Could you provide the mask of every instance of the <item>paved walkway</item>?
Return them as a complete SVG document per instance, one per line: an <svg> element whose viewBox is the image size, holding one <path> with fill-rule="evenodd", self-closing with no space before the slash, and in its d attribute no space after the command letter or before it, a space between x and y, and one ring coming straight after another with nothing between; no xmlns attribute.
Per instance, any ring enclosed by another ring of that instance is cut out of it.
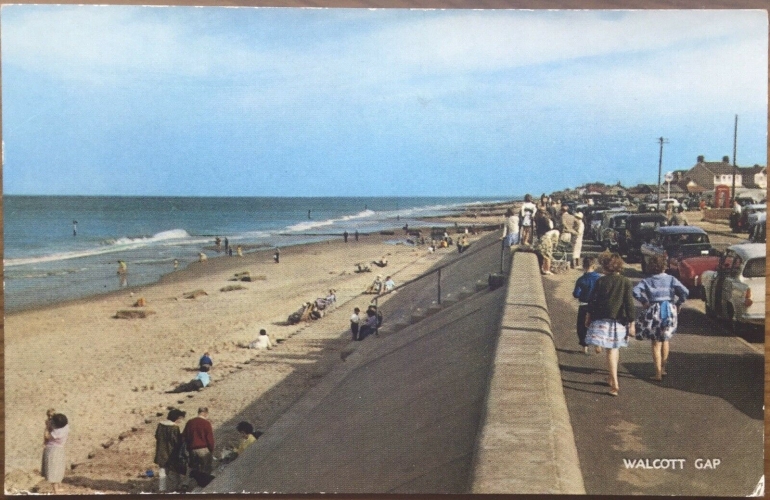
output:
<svg viewBox="0 0 770 500"><path fill-rule="evenodd" d="M607 396L605 355L586 356L578 344L575 329L577 302L571 295L578 270L543 279L559 358L565 395L571 419L587 494L701 495L746 496L752 492L763 473L763 395L764 357L736 338L716 327L697 308L685 306L680 317L680 328L671 343L668 374L662 384L649 380L654 371L649 342L635 341L620 353L620 397ZM632 269L626 272L635 282L642 274ZM685 461L652 462L657 459L681 459ZM634 466L628 469L626 461L635 461ZM670 467L653 469L654 465Z"/></svg>

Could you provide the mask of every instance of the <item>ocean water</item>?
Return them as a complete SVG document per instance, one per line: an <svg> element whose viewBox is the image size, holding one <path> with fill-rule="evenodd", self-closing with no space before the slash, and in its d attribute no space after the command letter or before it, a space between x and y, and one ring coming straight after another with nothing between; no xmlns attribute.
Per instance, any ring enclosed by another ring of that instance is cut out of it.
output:
<svg viewBox="0 0 770 500"><path fill-rule="evenodd" d="M222 254L213 249L215 237L227 238L232 246L241 245L249 252L268 247L280 247L341 237L343 231L367 233L405 225L415 227L432 225L419 217L446 215L472 205L500 200L485 198L403 198L389 197L353 198L292 198L136 197L74 197L5 195L4 200L4 290L6 312L118 290L124 286L144 285L155 282L163 275L173 271L173 260L178 259L181 268L198 259L198 253L202 251L212 258ZM116 273L118 260L124 260L129 266L128 276L122 281ZM76 220L77 235L72 235Z"/></svg>

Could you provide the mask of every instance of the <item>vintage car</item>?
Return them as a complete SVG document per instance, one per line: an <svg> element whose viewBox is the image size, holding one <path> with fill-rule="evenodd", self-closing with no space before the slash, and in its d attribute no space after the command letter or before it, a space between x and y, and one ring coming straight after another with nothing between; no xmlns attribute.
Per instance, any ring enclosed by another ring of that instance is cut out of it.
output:
<svg viewBox="0 0 770 500"><path fill-rule="evenodd" d="M617 233L625 232L626 223L626 219L630 214L626 212L617 213L610 211L606 212L599 230L600 234L600 238L599 242L603 249L608 249L612 251L617 251L618 246L617 239Z"/></svg>
<svg viewBox="0 0 770 500"><path fill-rule="evenodd" d="M701 276L702 295L707 315L728 320L734 330L741 324L751 324L763 326L765 319L765 272L766 250L765 243L744 243L730 246L724 253L716 270L704 272Z"/></svg>
<svg viewBox="0 0 770 500"><path fill-rule="evenodd" d="M731 214L730 221L730 226L733 232L748 232L752 224L752 220L756 220L756 214L761 213L766 213L766 204L748 204L743 207L740 214Z"/></svg>
<svg viewBox="0 0 770 500"><path fill-rule="evenodd" d="M664 214L660 213L644 213L642 214L632 214L627 216L625 222L625 230L616 232L615 238L617 242L617 251L622 255L626 256L628 261L633 261L638 260L641 256L641 245L652 240L656 228L666 225L666 218Z"/></svg>
<svg viewBox="0 0 770 500"><path fill-rule="evenodd" d="M690 298L695 298L701 295L701 282L700 284L701 275L706 271L712 271L717 269L722 255L714 252L709 254L681 259L678 263L678 280L689 289Z"/></svg>
<svg viewBox="0 0 770 500"><path fill-rule="evenodd" d="M640 249L641 253L641 265L643 273L647 273L647 265L651 255L664 255L667 260L667 272L676 276L679 272L679 261L688 257L714 255L718 254L710 244L708 234L701 228L694 226L663 226L656 229L650 242L642 245Z"/></svg>
<svg viewBox="0 0 770 500"><path fill-rule="evenodd" d="M624 207L616 207L601 211L597 211L593 213L590 222L586 227L590 227L591 236L597 244L602 242L602 232L607 226L609 219L613 216L620 213L628 213Z"/></svg>

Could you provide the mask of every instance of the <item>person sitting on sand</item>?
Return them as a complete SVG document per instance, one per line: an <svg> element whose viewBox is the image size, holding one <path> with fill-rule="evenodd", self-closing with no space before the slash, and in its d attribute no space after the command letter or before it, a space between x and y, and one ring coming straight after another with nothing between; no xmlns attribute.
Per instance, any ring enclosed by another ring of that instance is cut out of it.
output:
<svg viewBox="0 0 770 500"><path fill-rule="evenodd" d="M388 261L384 256L378 261L372 261L372 264L382 268L387 266L388 265Z"/></svg>
<svg viewBox="0 0 770 500"><path fill-rule="evenodd" d="M371 272L371 270L370 266L365 264L363 266L361 263L357 263L355 272L358 273L367 272Z"/></svg>
<svg viewBox="0 0 770 500"><path fill-rule="evenodd" d="M272 343L265 329L261 329L258 338L250 343L248 347L251 349L258 349L263 350L272 348Z"/></svg>
<svg viewBox="0 0 770 500"><path fill-rule="evenodd" d="M201 252L199 254L199 262L205 262L207 261L207 257L205 253Z"/></svg>
<svg viewBox="0 0 770 500"><path fill-rule="evenodd" d="M330 308L336 305L336 292L334 289L330 289L328 294L325 300L328 307Z"/></svg>
<svg viewBox="0 0 770 500"><path fill-rule="evenodd" d="M393 290L394 289L396 285L391 276L387 276L383 286L384 286L385 291L389 292Z"/></svg>
<svg viewBox="0 0 770 500"><path fill-rule="evenodd" d="M364 293L371 294L377 294L381 293L383 285L382 280L382 275L377 275L375 279L371 285L367 289Z"/></svg>
<svg viewBox="0 0 770 500"><path fill-rule="evenodd" d="M203 356L200 358L199 363L199 367L208 366L206 367L210 368L213 366L213 361L210 356L209 352L204 352Z"/></svg>
<svg viewBox="0 0 770 500"><path fill-rule="evenodd" d="M239 257L243 257L243 253L241 245L238 245L236 248L237 256Z"/></svg>
<svg viewBox="0 0 770 500"><path fill-rule="evenodd" d="M457 246L458 248L458 253L462 253L471 245L469 244L467 235L463 235L458 242Z"/></svg>
<svg viewBox="0 0 770 500"><path fill-rule="evenodd" d="M178 393L199 391L201 389L208 386L210 384L209 367L204 364L195 378L189 382L180 384L179 386L172 390L166 393Z"/></svg>

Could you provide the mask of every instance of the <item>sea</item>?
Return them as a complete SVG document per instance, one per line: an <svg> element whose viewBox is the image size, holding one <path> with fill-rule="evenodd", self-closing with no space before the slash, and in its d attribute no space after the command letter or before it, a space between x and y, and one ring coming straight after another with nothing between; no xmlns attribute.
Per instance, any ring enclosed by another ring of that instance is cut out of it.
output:
<svg viewBox="0 0 770 500"><path fill-rule="evenodd" d="M211 258L228 258L214 247L215 238L227 239L230 246L242 245L245 253L342 237L343 232L366 234L408 225L415 228L435 225L422 218L448 215L476 205L497 202L501 198L465 197L148 197L82 196L33 196L7 195L3 197L4 227L4 295L6 313L111 292L125 287L152 284L174 269L173 264L176 259L181 269L197 259L201 251ZM123 278L117 274L119 259L127 263L129 272Z"/></svg>

